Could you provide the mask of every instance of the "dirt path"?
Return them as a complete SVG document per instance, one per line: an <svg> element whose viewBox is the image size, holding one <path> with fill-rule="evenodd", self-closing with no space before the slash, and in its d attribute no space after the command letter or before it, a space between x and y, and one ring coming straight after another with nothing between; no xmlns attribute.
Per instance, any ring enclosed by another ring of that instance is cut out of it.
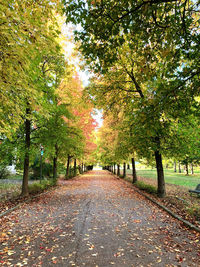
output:
<svg viewBox="0 0 200 267"><path fill-rule="evenodd" d="M129 266L200 266L200 246L199 242L200 236L184 228L175 220L135 192L133 188L105 171L92 171L82 176L68 181L61 181L61 185L54 191L22 207L1 220L1 225L0 266L83 266L90 267Z"/></svg>

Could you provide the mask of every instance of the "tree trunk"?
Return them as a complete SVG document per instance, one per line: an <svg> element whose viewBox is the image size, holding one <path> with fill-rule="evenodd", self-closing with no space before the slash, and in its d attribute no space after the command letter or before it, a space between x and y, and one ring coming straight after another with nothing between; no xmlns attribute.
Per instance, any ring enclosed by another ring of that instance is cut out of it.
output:
<svg viewBox="0 0 200 267"><path fill-rule="evenodd" d="M53 159L53 179L56 180L57 178L57 166L58 152L58 147L56 143L55 148L55 155Z"/></svg>
<svg viewBox="0 0 200 267"><path fill-rule="evenodd" d="M67 165L65 178L68 179L69 177L69 173L70 159L71 158L68 154L67 163Z"/></svg>
<svg viewBox="0 0 200 267"><path fill-rule="evenodd" d="M157 172L157 193L159 197L164 197L166 195L165 184L163 168L162 161L162 157L160 153L158 152L160 151L155 151L155 156Z"/></svg>
<svg viewBox="0 0 200 267"><path fill-rule="evenodd" d="M76 165L76 159L74 159L74 176L78 175L77 174Z"/></svg>
<svg viewBox="0 0 200 267"><path fill-rule="evenodd" d="M130 169L130 165L128 163L127 165L127 169Z"/></svg>
<svg viewBox="0 0 200 267"><path fill-rule="evenodd" d="M126 176L126 163L124 161L123 168L123 178L127 177Z"/></svg>
<svg viewBox="0 0 200 267"><path fill-rule="evenodd" d="M53 161L53 179L56 180L57 176L57 158L58 157L54 156Z"/></svg>
<svg viewBox="0 0 200 267"><path fill-rule="evenodd" d="M117 176L120 176L120 164L117 164Z"/></svg>
<svg viewBox="0 0 200 267"><path fill-rule="evenodd" d="M185 165L186 176L187 175L189 175L188 164L187 162Z"/></svg>
<svg viewBox="0 0 200 267"><path fill-rule="evenodd" d="M79 173L80 174L82 174L81 164L78 165Z"/></svg>
<svg viewBox="0 0 200 267"><path fill-rule="evenodd" d="M194 170L192 162L191 165L191 174L194 174Z"/></svg>
<svg viewBox="0 0 200 267"><path fill-rule="evenodd" d="M174 161L174 172L177 172L176 167L176 161Z"/></svg>
<svg viewBox="0 0 200 267"><path fill-rule="evenodd" d="M40 155L40 184L42 180L42 167L44 167L42 166L42 154ZM41 152L42 153L42 152Z"/></svg>
<svg viewBox="0 0 200 267"><path fill-rule="evenodd" d="M26 119L25 122L25 151L24 164L23 179L22 186L22 190L21 195L24 196L28 196L29 192L28 193L28 188L29 170L29 161L30 143L31 126L31 122L30 119ZM26 110L26 115L28 115L30 114L30 110L28 107Z"/></svg>
<svg viewBox="0 0 200 267"><path fill-rule="evenodd" d="M114 174L116 174L116 164L114 164Z"/></svg>
<svg viewBox="0 0 200 267"><path fill-rule="evenodd" d="M178 168L180 174L181 172L181 165L179 161L178 163Z"/></svg>
<svg viewBox="0 0 200 267"><path fill-rule="evenodd" d="M84 172L84 166L82 162L82 175Z"/></svg>
<svg viewBox="0 0 200 267"><path fill-rule="evenodd" d="M132 182L135 183L137 182L137 177L136 173L135 162L134 158L131 159L132 163L132 174L133 178Z"/></svg>

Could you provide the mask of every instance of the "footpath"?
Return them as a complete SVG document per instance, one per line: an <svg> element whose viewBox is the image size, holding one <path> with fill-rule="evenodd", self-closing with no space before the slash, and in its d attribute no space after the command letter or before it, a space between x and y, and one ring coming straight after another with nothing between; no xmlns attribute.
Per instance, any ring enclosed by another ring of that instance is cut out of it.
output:
<svg viewBox="0 0 200 267"><path fill-rule="evenodd" d="M25 203L16 210L0 218L0 266L67 266L105 267L114 266L118 267L145 266L167 266L200 266L200 234L185 227L177 220L138 193L131 184L115 177L106 171L91 171L83 175L67 181L62 180L56 189L38 197L29 203Z"/></svg>

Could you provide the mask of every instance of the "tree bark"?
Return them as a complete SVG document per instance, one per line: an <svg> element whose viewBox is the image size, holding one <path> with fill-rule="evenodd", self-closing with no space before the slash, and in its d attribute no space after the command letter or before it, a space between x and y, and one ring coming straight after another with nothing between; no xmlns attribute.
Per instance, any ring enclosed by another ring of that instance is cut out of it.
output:
<svg viewBox="0 0 200 267"><path fill-rule="evenodd" d="M190 168L191 166L191 174L194 174L194 170L192 162Z"/></svg>
<svg viewBox="0 0 200 267"><path fill-rule="evenodd" d="M181 165L179 160L178 164L178 168L180 174L181 172Z"/></svg>
<svg viewBox="0 0 200 267"><path fill-rule="evenodd" d="M53 179L56 180L57 178L57 166L58 152L58 147L56 143L55 148L55 155L53 159Z"/></svg>
<svg viewBox="0 0 200 267"><path fill-rule="evenodd" d="M187 162L185 165L186 176L187 175L189 175L188 164Z"/></svg>
<svg viewBox="0 0 200 267"><path fill-rule="evenodd" d="M126 176L126 163L124 161L123 166L123 178L127 177Z"/></svg>
<svg viewBox="0 0 200 267"><path fill-rule="evenodd" d="M132 182L135 183L137 182L137 177L136 173L135 162L134 158L131 159L132 163L132 174L133 178Z"/></svg>
<svg viewBox="0 0 200 267"><path fill-rule="evenodd" d="M31 122L30 119L26 119L25 122L25 151L24 164L23 179L22 186L22 190L21 195L23 196L27 196L29 195L28 188L29 170L29 161L30 143L31 126ZM26 115L29 115L30 113L30 108L26 108Z"/></svg>
<svg viewBox="0 0 200 267"><path fill-rule="evenodd" d="M130 165L128 163L127 165L127 169L130 169Z"/></svg>
<svg viewBox="0 0 200 267"><path fill-rule="evenodd" d="M176 167L176 161L174 161L174 172L177 172Z"/></svg>
<svg viewBox="0 0 200 267"><path fill-rule="evenodd" d="M116 174L116 164L114 164L114 174Z"/></svg>
<svg viewBox="0 0 200 267"><path fill-rule="evenodd" d="M84 172L84 164L82 162L82 175Z"/></svg>
<svg viewBox="0 0 200 267"><path fill-rule="evenodd" d="M73 173L75 177L77 175L76 164L76 159L74 159L74 173Z"/></svg>
<svg viewBox="0 0 200 267"><path fill-rule="evenodd" d="M53 161L53 179L55 180L57 177L57 158L58 157L54 156Z"/></svg>
<svg viewBox="0 0 200 267"><path fill-rule="evenodd" d="M120 176L120 164L117 164L117 176Z"/></svg>
<svg viewBox="0 0 200 267"><path fill-rule="evenodd" d="M70 160L71 158L68 154L67 162L66 173L65 178L68 179L69 177L69 172Z"/></svg>
<svg viewBox="0 0 200 267"><path fill-rule="evenodd" d="M81 165L81 164L78 165L79 173L80 174L82 174Z"/></svg>
<svg viewBox="0 0 200 267"><path fill-rule="evenodd" d="M162 157L158 150L156 151L155 152L155 156L157 172L157 192L158 196L162 198L163 197L166 195L165 185L164 174L162 162Z"/></svg>

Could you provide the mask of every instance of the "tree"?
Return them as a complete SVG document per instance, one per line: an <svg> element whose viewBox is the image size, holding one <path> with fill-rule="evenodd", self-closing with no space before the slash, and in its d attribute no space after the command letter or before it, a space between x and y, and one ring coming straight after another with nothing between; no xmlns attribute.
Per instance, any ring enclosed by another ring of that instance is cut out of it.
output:
<svg viewBox="0 0 200 267"><path fill-rule="evenodd" d="M164 177L161 152L165 150L163 139L172 137L167 133L170 127L170 117L181 117L191 108L194 103L194 97L198 91L198 77L199 73L198 60L193 60L194 52L199 59L199 53L196 48L198 43L198 33L196 33L197 21L198 17L196 13L198 5L189 2L186 6L187 1L178 3L165 1L155 2L156 1L145 2L121 1L123 2L111 1L88 1L86 6L82 0L78 4L73 1L70 3L66 1L68 3L66 10L68 16L66 20L70 20L74 23L81 23L83 28L80 32L76 32L77 38L81 43L80 48L91 67L105 75L104 84L104 90L98 80L97 91L103 90L97 97L101 104L105 99L106 94L106 104L110 106L116 103L132 106L131 110L135 110L134 115L134 122L137 121L138 125L135 130L140 129L140 134L138 150L142 151L147 155L153 153L156 161L158 177L158 195L165 196ZM194 45L194 49L189 46L192 42ZM189 86L193 90L188 90ZM168 112L169 104L171 108ZM144 146L148 152L144 151ZM131 97L131 101L127 98ZM113 93L115 90L117 94Z"/></svg>
<svg viewBox="0 0 200 267"><path fill-rule="evenodd" d="M50 3L45 0L35 3L31 1L27 1L23 3L17 0L14 0L10 3L5 2L1 4L2 8L1 13L4 22L0 25L3 29L1 39L3 46L1 81L2 88L1 95L3 100L1 108L3 112L1 133L11 138L13 134L19 127L22 131L21 125L24 121L25 148L24 149L24 170L22 192L24 196L28 194L28 178L29 160L31 145L31 134L34 124L38 118L38 114L41 116L48 116L48 107L58 78L55 74L59 68L61 76L64 61L58 44L56 38L58 35L58 28L56 23L56 19L52 11L51 5L53 4L58 13L61 11L59 1L54 0ZM8 99L8 107L5 107L4 102ZM7 16L8 20L5 19Z"/></svg>
<svg viewBox="0 0 200 267"><path fill-rule="evenodd" d="M4 1L1 4L0 15L2 23L0 24L1 30L0 40L1 46L1 54L0 65L1 71L0 80L1 90L0 97L1 101L0 112L0 134L3 133L10 137L13 133L23 121L27 110L27 99L31 99L30 103L35 101L38 97L38 77L40 68L39 64L43 64L43 56L51 54L51 51L55 51L57 44L54 40L57 34L57 30L55 18L52 11L52 5L46 0L39 1L34 3L30 1L23 2L18 0ZM59 13L61 6L57 0L53 0L52 2Z"/></svg>

